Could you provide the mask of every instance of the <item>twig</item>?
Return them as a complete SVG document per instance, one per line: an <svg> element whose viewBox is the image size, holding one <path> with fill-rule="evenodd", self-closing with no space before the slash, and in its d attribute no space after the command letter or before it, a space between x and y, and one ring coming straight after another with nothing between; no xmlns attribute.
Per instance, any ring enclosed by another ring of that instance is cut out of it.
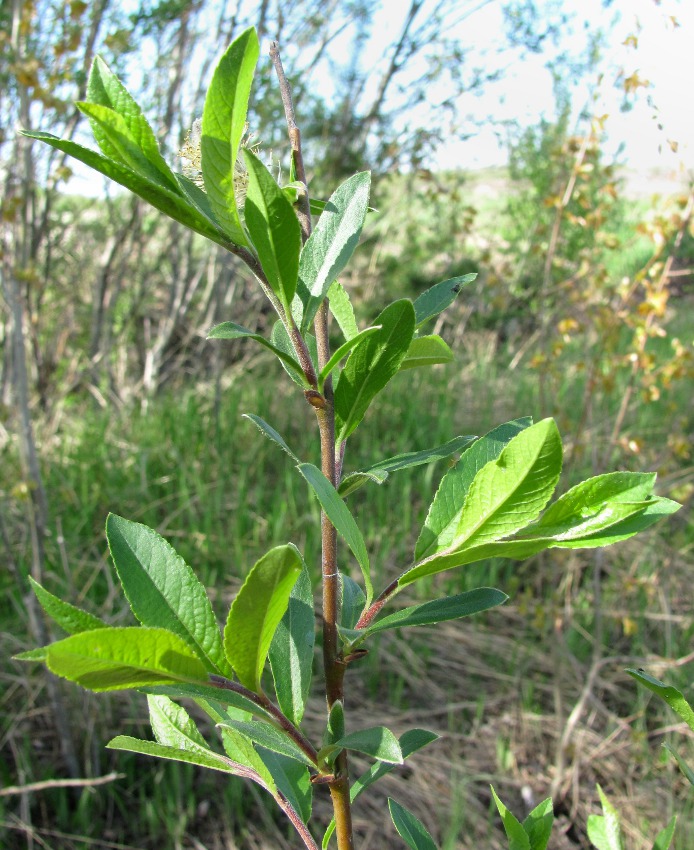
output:
<svg viewBox="0 0 694 850"><path fill-rule="evenodd" d="M66 787L91 787L106 784L119 779L125 778L125 774L113 772L112 773L91 779L85 778L49 780L37 782L19 786L10 786L0 789L0 797L30 793L47 789Z"/></svg>
<svg viewBox="0 0 694 850"><path fill-rule="evenodd" d="M304 184L306 191L299 194L297 216L301 225L303 240L307 239L311 232L311 226L310 203L308 193L308 185L301 147L301 134L296 122L290 87L282 64L278 42L273 41L270 47L270 55L277 77L284 108L290 142L292 147L292 154L296 176L299 181Z"/></svg>

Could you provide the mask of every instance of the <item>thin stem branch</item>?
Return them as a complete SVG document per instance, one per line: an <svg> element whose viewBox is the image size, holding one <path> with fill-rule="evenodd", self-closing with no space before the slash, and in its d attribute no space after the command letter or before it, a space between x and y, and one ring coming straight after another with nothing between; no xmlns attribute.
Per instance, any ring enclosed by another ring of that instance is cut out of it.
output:
<svg viewBox="0 0 694 850"><path fill-rule="evenodd" d="M339 608L339 588L337 558L337 532L326 514L321 513L323 614L323 656L328 710L338 700L343 701L343 684L345 667L342 657L338 632ZM283 68L277 42L272 43L270 53L279 83L291 145L296 177L306 186L306 193L300 193L297 214L305 243L311 232L310 202L301 146L301 135L295 119L290 87ZM338 756L335 763L335 779L329 784L335 819L338 850L354 850L347 753L344 749ZM329 376L323 388L324 403L316 404L316 399L306 398L314 406L319 427L321 450L321 469L326 478L337 488L338 482L335 454L335 423L332 382ZM330 359L329 327L327 302L323 300L314 323L318 350L319 370L323 369Z"/></svg>
<svg viewBox="0 0 694 850"><path fill-rule="evenodd" d="M297 179L304 184L306 191L299 195L297 216L300 222L304 243L311 233L311 224L310 203L308 193L308 186L301 147L301 134L296 122L290 86L282 64L278 42L273 41L270 48L270 55L277 77L284 108L289 137L292 149L292 156Z"/></svg>
<svg viewBox="0 0 694 850"><path fill-rule="evenodd" d="M318 767L318 754L314 747L280 710L264 695L259 695L238 683L215 674L210 674L210 682L213 686L239 694L264 710L297 745L314 764Z"/></svg>

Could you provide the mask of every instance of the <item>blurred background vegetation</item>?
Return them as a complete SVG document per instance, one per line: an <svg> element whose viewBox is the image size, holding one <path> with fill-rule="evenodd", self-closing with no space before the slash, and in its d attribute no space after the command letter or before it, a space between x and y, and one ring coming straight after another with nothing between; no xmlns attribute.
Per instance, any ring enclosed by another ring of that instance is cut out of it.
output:
<svg viewBox="0 0 694 850"><path fill-rule="evenodd" d="M440 280L475 270L478 276L436 328L454 347L456 365L397 376L354 439L347 467L486 430L517 415L556 416L566 445L564 483L613 469L658 470L660 494L683 501L685 509L649 535L605 552L552 552L519 565L491 561L432 578L430 589L453 592L480 585L497 585L512 596L505 608L470 622L386 637L350 677L352 722L387 722L397 733L416 723L437 730L443 739L355 809L360 849L398 846L383 818L384 793L394 793L424 820L443 848L505 847L490 805L489 781L517 813L553 793L561 829L556 848L586 848L585 820L596 808L595 781L599 781L626 818L630 848L647 848L672 811L681 812L676 848L694 847L694 807L682 779L658 746L680 730L622 671L639 665L688 692L692 654L694 359L693 351L694 259L691 176L640 171L604 150L605 115L575 105L572 84L597 80L612 37L613 3L605 2L581 43L562 38L576 23L560 1L501 1L503 26L493 62L482 46L461 43L459 27L490 3L412 0L388 33L376 32L378 5L367 0L290 0L286 2L14 0L0 6L0 177L2 184L0 427L0 845L9 848L213 850L291 847L287 831L251 787L217 781L188 766L160 764L103 749L116 731L147 736L144 703L136 694L96 697L11 660L12 655L55 638L28 592L28 576L117 625L130 620L110 567L103 529L108 510L155 527L175 545L209 587L220 618L249 566L269 545L292 540L318 563L318 509L289 462L240 415L261 414L304 456L311 417L272 359L243 344L207 343L205 329L225 319L265 331L271 317L247 270L221 251L130 197L74 170L76 164L15 134L19 126L82 139L86 131L73 102L83 97L90 63L98 51L136 93L173 164L201 105L214 60L243 27L254 24L264 40L279 38L294 90L314 196L323 197L354 170L374 169L373 213L346 284L365 323L390 299L415 296ZM484 94L509 64L547 51L554 79L555 109L538 123L497 127L506 142L508 165L472 170L441 168L439 154L454 137L478 133L474 121L456 112L460 92ZM381 584L404 566L443 468L425 468L353 497ZM281 106L268 62L261 63L252 101L252 133L273 160L287 167ZM647 83L626 68L616 78L626 101L648 93ZM319 735L322 709L317 699L306 723ZM367 61L374 34L382 41L379 62ZM317 808L329 819L327 800L317 793Z"/></svg>

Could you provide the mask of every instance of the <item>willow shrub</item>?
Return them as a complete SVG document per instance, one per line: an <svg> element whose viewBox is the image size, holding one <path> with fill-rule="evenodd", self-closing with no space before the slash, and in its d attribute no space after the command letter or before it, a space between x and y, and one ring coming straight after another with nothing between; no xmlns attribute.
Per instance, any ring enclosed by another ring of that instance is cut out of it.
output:
<svg viewBox="0 0 694 850"><path fill-rule="evenodd" d="M368 787L436 738L435 733L415 728L397 737L387 727L351 728L346 673L366 653L373 634L466 617L504 603L503 591L487 587L402 608L392 606L399 591L432 575L491 557L521 560L546 549L601 547L629 538L680 507L653 494L655 474L616 472L585 480L550 503L561 474L563 444L554 420L524 417L502 424L483 436L461 435L431 449L388 457L365 469L349 470L347 444L377 396L399 371L449 362L453 355L443 339L427 331L428 323L453 302L474 274L441 282L411 301L404 298L387 305L367 328L359 329L347 290L338 282L358 243L369 208L370 173L350 176L325 203L310 199L290 94L276 44L270 49L285 103L292 153L285 186L244 141L248 103L260 47L255 30L249 29L233 42L219 62L206 95L203 114L188 142L188 173L175 173L163 159L151 128L134 99L100 59L92 65L87 100L77 105L90 121L100 153L46 133L27 133L120 183L164 213L237 256L249 267L278 317L268 337L228 320L208 332L213 340L250 340L272 350L295 385L296 403L314 408L322 468L302 460L306 446L291 447L271 424L248 413L260 431L288 454L322 508L321 612L314 611L317 553L302 553L291 542L274 547L251 567L220 631L206 591L189 565L151 528L110 514L105 529L116 572L139 626L113 627L34 585L43 608L70 636L20 657L44 662L50 671L93 691L135 689L146 695L154 740L118 735L107 746L190 763L255 782L274 798L307 849L319 846L311 816L314 790L321 785L330 791L335 815L321 841L326 848L334 833L339 850L354 847L350 806ZM373 587L368 549L349 507L349 496L360 487L384 486L395 472L459 455L435 494L409 564L384 588ZM322 629L323 684L326 702L325 728L321 740L311 740L301 726L313 673L317 619ZM388 809L396 829L410 848L434 848L433 839L412 813L391 799ZM213 721L217 741L204 737L180 701L193 701ZM373 766L355 780L349 773L349 751L373 758ZM343 340L331 351L329 332L331 316Z"/></svg>

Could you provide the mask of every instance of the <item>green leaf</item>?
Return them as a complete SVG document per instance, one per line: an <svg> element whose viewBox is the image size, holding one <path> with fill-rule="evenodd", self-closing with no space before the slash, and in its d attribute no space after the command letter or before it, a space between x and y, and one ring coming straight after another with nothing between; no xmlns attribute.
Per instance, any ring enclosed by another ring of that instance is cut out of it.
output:
<svg viewBox="0 0 694 850"><path fill-rule="evenodd" d="M388 306L374 321L374 325L381 325L380 329L351 352L341 373L335 389L334 399L336 419L336 434L338 446L344 442L361 422L371 402L397 372L408 350L414 331L414 310L410 301L403 299Z"/></svg>
<svg viewBox="0 0 694 850"><path fill-rule="evenodd" d="M268 341L262 335L236 324L232 322L224 322L210 329L207 335L207 339L234 339L249 338L259 343L274 353L288 370L295 381L303 387L308 386L300 365L293 356L293 350L288 351L283 347L278 346L275 342ZM282 327L281 323L278 323Z"/></svg>
<svg viewBox="0 0 694 850"><path fill-rule="evenodd" d="M547 798L535 807L529 814L523 822L523 827L530 841L531 850L546 850L552 831L554 820L553 803L551 798Z"/></svg>
<svg viewBox="0 0 694 850"><path fill-rule="evenodd" d="M303 463L297 467L316 495L325 513L351 550L360 566L364 580L367 601L369 605L373 595L373 588L370 575L370 567L368 555L362 535L352 515L338 492L318 468L311 464Z"/></svg>
<svg viewBox="0 0 694 850"><path fill-rule="evenodd" d="M269 652L269 656L277 699L282 712L296 725L300 724L308 698L312 674L315 637L315 619L311 581L308 569L304 566L291 592L287 609L275 633Z"/></svg>
<svg viewBox="0 0 694 850"><path fill-rule="evenodd" d="M342 700L335 700L330 708L328 719L323 736L323 748L319 754L319 761L327 754L328 759L331 755L335 756L339 750L333 746L335 742L344 737L345 731L344 705Z"/></svg>
<svg viewBox="0 0 694 850"><path fill-rule="evenodd" d="M458 436L444 444L431 449L415 452L402 453L379 462L365 470L360 470L345 476L340 485L339 490L340 495L345 496L353 492L368 481L373 481L378 484L382 484L386 479L389 473L402 469L415 467L449 457L453 454L464 450L478 438L474 436Z"/></svg>
<svg viewBox="0 0 694 850"><path fill-rule="evenodd" d="M366 636L388 629L427 625L458 619L486 610L504 603L509 597L501 591L493 588L479 588L454 596L446 597L406 608L377 620L363 631Z"/></svg>
<svg viewBox="0 0 694 850"><path fill-rule="evenodd" d="M288 333L285 327L281 321L277 321L273 326L271 334L272 343L278 351L282 351L287 355L292 358L296 356L294 348ZM305 336L305 342L315 370L316 372L318 359L316 338L311 334ZM308 388L309 385L302 371L300 375L297 375L295 370L288 368L288 364L285 360L281 360L283 366L293 381L303 388Z"/></svg>
<svg viewBox="0 0 694 850"><path fill-rule="evenodd" d="M299 268L299 299L303 308L300 326L303 334L308 329L329 289L350 260L358 243L368 207L370 175L367 171L350 176L332 195L301 252Z"/></svg>
<svg viewBox="0 0 694 850"><path fill-rule="evenodd" d="M180 637L164 629L135 627L109 627L81 633L49 645L46 649L46 664L51 671L90 690L97 691L117 690L178 682L203 683L207 680L206 668L199 658Z"/></svg>
<svg viewBox="0 0 694 850"><path fill-rule="evenodd" d="M278 791L284 796L304 823L308 823L311 816L313 791L309 771L307 767L293 760L259 746L258 753L268 771L273 779Z"/></svg>
<svg viewBox="0 0 694 850"><path fill-rule="evenodd" d="M239 216L235 185L236 165L241 141L244 131L251 85L259 53L258 39L254 28L248 28L233 42L222 57L214 72L206 97L203 110L201 146L201 166L205 188L215 215L231 241L238 245L247 245L247 240Z"/></svg>
<svg viewBox="0 0 694 850"><path fill-rule="evenodd" d="M666 742L662 745L674 758L684 776L685 776L692 786L694 786L694 772L677 752Z"/></svg>
<svg viewBox="0 0 694 850"><path fill-rule="evenodd" d="M110 749L125 751L194 764L232 774L237 772L231 762L225 757L210 750L202 751L181 749L177 747L163 745L154 742L121 735L114 738L105 746Z"/></svg>
<svg viewBox="0 0 694 850"><path fill-rule="evenodd" d="M428 289L417 298L414 303L416 328L418 328L430 319L438 315L454 301L463 286L475 280L477 276L475 272L444 281Z"/></svg>
<svg viewBox="0 0 694 850"><path fill-rule="evenodd" d="M639 683L659 696L668 704L689 727L694 732L694 712L690 705L679 690L662 682L651 676L641 669L627 669L626 672Z"/></svg>
<svg viewBox="0 0 694 850"><path fill-rule="evenodd" d="M242 414L243 417L253 422L260 431L267 437L274 442L298 464L300 462L299 458L295 455L281 435L271 426L264 420L260 417L254 414Z"/></svg>
<svg viewBox="0 0 694 850"><path fill-rule="evenodd" d="M400 366L400 372L404 370L453 362L455 358L452 351L445 341L439 335L428 335L413 338L411 342L405 357Z"/></svg>
<svg viewBox="0 0 694 850"><path fill-rule="evenodd" d="M497 427L481 438L465 451L458 463L443 478L429 511L415 548L415 560L420 561L433 554L440 544L452 539L457 520L471 484L477 474L488 462L497 458L510 440L531 424L532 420L526 417L509 422Z"/></svg>
<svg viewBox="0 0 694 850"><path fill-rule="evenodd" d="M341 614L340 623L342 627L349 629L353 629L360 617L366 605L366 597L360 586L347 575L341 573L340 578L341 600Z"/></svg>
<svg viewBox="0 0 694 850"><path fill-rule="evenodd" d="M108 623L60 599L45 589L29 575L29 582L38 600L46 614L54 620L56 624L69 634L73 634L108 627Z"/></svg>
<svg viewBox="0 0 694 850"><path fill-rule="evenodd" d="M403 764L403 756L397 739L387 727L376 726L345 735L322 749L318 756L323 757L327 754L345 749L357 751L380 761L396 764Z"/></svg>
<svg viewBox="0 0 694 850"><path fill-rule="evenodd" d="M210 672L229 673L224 654L219 627L204 587L187 564L166 540L147 526L124 519L112 513L107 517L106 530L109 547L123 590L137 619L145 626L163 628L178 635L192 648Z"/></svg>
<svg viewBox="0 0 694 850"><path fill-rule="evenodd" d="M598 850L623 850L623 845L618 813L604 793L600 785L597 786L603 810L603 816L592 815L587 818L587 831L589 839Z"/></svg>
<svg viewBox="0 0 694 850"><path fill-rule="evenodd" d="M177 194L182 194L179 183L162 158L154 139L157 162L152 162L149 158L149 152L143 151L132 134L127 122L120 114L109 107L94 103L76 102L77 106L84 115L88 117L93 129L99 128L95 136L105 154L153 182ZM101 144L100 139L107 141L106 145Z"/></svg>
<svg viewBox="0 0 694 850"><path fill-rule="evenodd" d="M22 652L11 657L14 660L29 662L40 662L45 663L47 658L47 647L40 647Z"/></svg>
<svg viewBox="0 0 694 850"><path fill-rule="evenodd" d="M398 833L411 850L436 850L436 846L431 836L419 819L414 816L411 812L391 798L388 798L388 805L392 821Z"/></svg>
<svg viewBox="0 0 694 850"><path fill-rule="evenodd" d="M302 569L303 563L297 548L290 544L273 548L253 566L231 606L224 632L224 646L227 657L242 684L258 694L262 693L261 676L274 634L287 609L291 591Z"/></svg>
<svg viewBox="0 0 694 850"><path fill-rule="evenodd" d="M267 749L314 768L317 767L303 752L294 741L278 728L270 723L261 721L240 721L232 719L228 721L216 724L221 728L227 730L231 729L236 730L252 741Z"/></svg>
<svg viewBox="0 0 694 850"><path fill-rule="evenodd" d="M158 743L164 745L197 752L202 751L209 751L210 749L194 722L183 708L165 696L148 695L149 716L153 732Z"/></svg>
<svg viewBox="0 0 694 850"><path fill-rule="evenodd" d="M105 156L137 170L127 153L124 157L120 149L122 139L112 139L113 132L125 137L139 150L146 165L141 173L175 191L179 191L177 179L163 158L155 135L137 103L120 81L110 70L102 58L97 56L92 65L87 86L88 104L77 105L89 117L94 137ZM117 114L124 129L120 129L120 123L103 123L107 113L84 110L84 106L92 107L96 106L105 107Z"/></svg>
<svg viewBox="0 0 694 850"><path fill-rule="evenodd" d="M663 518L680 510L681 505L674 501L659 497L654 497L650 500L638 503L617 503L610 508L617 515L618 510L622 518L612 524L608 523L601 529L576 539L559 539L553 545L559 548L586 548L603 547L629 538L646 529Z"/></svg>
<svg viewBox="0 0 694 850"><path fill-rule="evenodd" d="M509 843L509 850L534 850L531 845L529 837L524 828L514 815L505 805L498 796L493 786L490 785L494 801L501 817L503 826Z"/></svg>
<svg viewBox="0 0 694 850"><path fill-rule="evenodd" d="M666 827L659 832L653 845L652 850L669 850L671 844L673 839L677 821L677 817L675 814Z"/></svg>
<svg viewBox="0 0 694 850"><path fill-rule="evenodd" d="M64 140L47 133L33 132L22 132L27 137L41 141L73 157L125 187L160 211L194 231L223 246L228 245L228 239L215 223L206 218L194 205L181 195L158 184L127 167L98 153L69 140Z"/></svg>
<svg viewBox="0 0 694 850"><path fill-rule="evenodd" d="M421 577L439 572L467 562L459 556L477 547L481 548L513 533L534 520L552 495L560 475L562 459L562 444L554 419L546 419L522 431L509 442L496 459L489 462L477 473L462 504L435 543L433 555L404 573L397 582L402 587Z"/></svg>
<svg viewBox="0 0 694 850"><path fill-rule="evenodd" d="M264 709L242 695L228 689L215 687L209 684L175 684L177 685L151 686L141 689L149 694L167 696L173 698L185 698L197 701L215 702L232 707L246 714L254 714L266 718L270 716Z"/></svg>
<svg viewBox="0 0 694 850"><path fill-rule="evenodd" d="M337 366L339 363L351 350L365 339L380 329L380 326L368 328L352 337L336 350L321 371L319 375L319 390L322 391L323 385L326 379Z"/></svg>
<svg viewBox="0 0 694 850"><path fill-rule="evenodd" d="M374 483L380 486L388 479L388 472L380 468L375 470L368 470L352 473L342 479L338 491L341 496L345 497L369 482Z"/></svg>
<svg viewBox="0 0 694 850"><path fill-rule="evenodd" d="M397 765L392 763L376 762L351 785L350 792L350 799L352 804L359 795L371 785L395 769ZM406 759L413 754L439 738L438 734L422 729L414 729L406 732L400 737L399 742L403 758ZM326 850L335 828L335 823L332 819L325 832L322 843L322 849Z"/></svg>
<svg viewBox="0 0 694 850"><path fill-rule="evenodd" d="M256 773L260 779L259 783L275 797L278 792L272 775L250 739L233 728L229 727L220 730L223 744L226 753L233 761L250 769Z"/></svg>
<svg viewBox="0 0 694 850"><path fill-rule="evenodd" d="M287 316L291 314L291 303L296 291L301 247L301 230L295 211L264 164L250 151L244 148L243 152L248 172L248 185L244 210L247 227L270 287L283 305Z"/></svg>
<svg viewBox="0 0 694 850"><path fill-rule="evenodd" d="M338 281L334 281L330 287L327 294L330 311L334 317L345 339L348 340L357 335L358 329L354 312L348 293L342 285Z"/></svg>

